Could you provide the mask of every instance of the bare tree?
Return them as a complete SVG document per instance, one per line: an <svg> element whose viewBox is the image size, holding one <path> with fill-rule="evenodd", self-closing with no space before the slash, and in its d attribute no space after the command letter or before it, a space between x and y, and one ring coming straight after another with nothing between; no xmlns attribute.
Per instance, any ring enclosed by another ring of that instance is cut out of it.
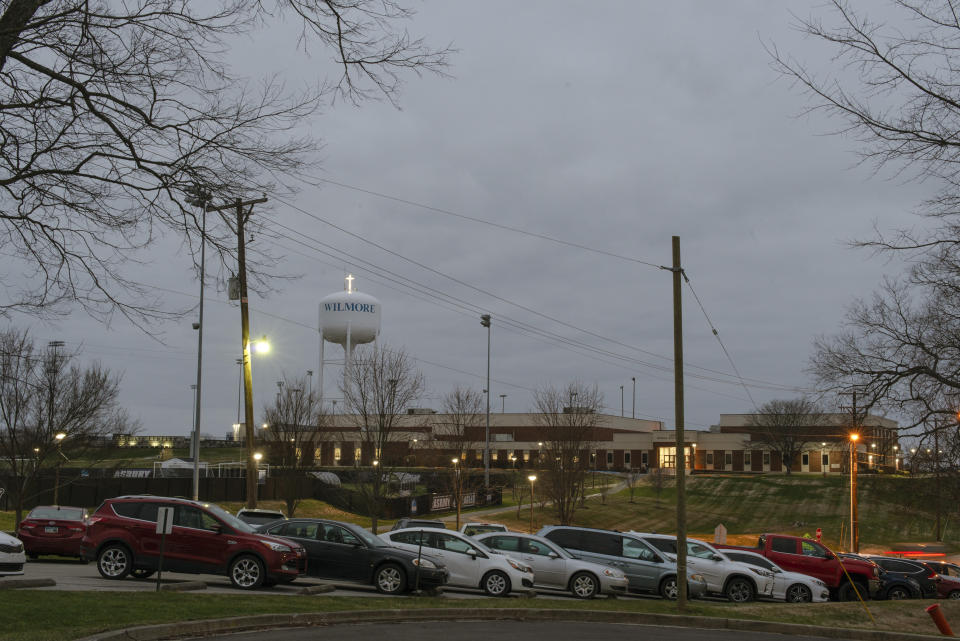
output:
<svg viewBox="0 0 960 641"><path fill-rule="evenodd" d="M460 458L464 466L470 467L470 453L477 448L482 441L482 428L483 416L482 412L483 394L473 389L457 386L442 398L442 413L433 424L433 437L436 449L451 453L455 457Z"/></svg>
<svg viewBox="0 0 960 641"><path fill-rule="evenodd" d="M39 352L28 332L8 329L0 333L0 477L5 477L9 484L6 490L12 496L17 526L21 520L25 503L39 493L38 479L44 470L57 467L57 484L72 482L71 478L61 477L58 471L68 452L72 456L90 453L95 448L103 455L113 436L132 433L135 427L124 410L118 407L119 378L96 365L85 368L73 363L77 354L66 353L58 344Z"/></svg>
<svg viewBox="0 0 960 641"><path fill-rule="evenodd" d="M821 429L826 423L826 416L816 404L805 398L785 400L773 400L761 406L756 414L750 415L747 421L750 438L744 445L745 449L759 445L765 449L779 454L787 475L791 474L792 464L810 443L820 440L823 434Z"/></svg>
<svg viewBox="0 0 960 641"><path fill-rule="evenodd" d="M960 331L960 320L954 311L960 301L960 258L956 251L960 234L960 137L959 49L960 21L954 3L947 0L900 0L893 2L885 23L872 18L874 5L866 2L859 9L845 0L830 0L828 17L812 17L799 23L800 30L826 44L847 74L818 74L772 45L768 48L777 69L809 94L812 109L824 110L842 122L839 133L859 139L861 159L904 178L937 179L944 188L919 208L929 224L906 228L853 244L905 260L910 265L904 277L884 282L870 300L855 302L848 311L842 334L817 340L811 368L821 388L830 391L856 392L865 409L877 405L911 417L911 428L956 412L957 406L940 402L944 396L958 396L960 386L960 349L956 337Z"/></svg>
<svg viewBox="0 0 960 641"><path fill-rule="evenodd" d="M288 516L293 517L304 492L305 470L315 464L315 451L326 439L327 417L318 394L311 390L305 378L290 380L284 376L280 392L274 404L264 409L264 421L268 426L263 439L268 450L272 468L277 470Z"/></svg>
<svg viewBox="0 0 960 641"><path fill-rule="evenodd" d="M372 531L376 533L383 502L389 490L388 480L397 466L401 465L411 436L409 429L414 426L401 420L404 408L413 405L424 392L424 379L422 373L414 367L412 360L403 350L396 350L381 346L359 348L348 368L341 389L346 419L351 429L344 431L339 438L341 442L358 442L362 453L369 458L371 463L359 477L358 488L367 505Z"/></svg>
<svg viewBox="0 0 960 641"><path fill-rule="evenodd" d="M197 250L202 228L198 209L188 207L185 191L197 185L228 203L246 194L295 189L289 177L306 177L317 142L295 129L326 104L341 98L355 104L377 96L396 103L403 73L442 72L449 52L408 36L402 25L413 14L394 0L232 0L228 2L173 2L166 0L91 3L83 0L8 0L0 5L0 245L12 266L6 271L28 274L20 289L6 288L0 311L16 310L43 316L67 309L56 304L76 302L99 320L121 313L140 325L166 312L145 286L130 279L125 268L158 237L171 232ZM309 51L326 50L339 73L328 83L294 92L287 89L281 72L259 83L246 81L228 65L230 46L288 18L300 29L294 45ZM218 251L225 266L233 266L237 240L230 213L219 225L207 224L206 242ZM268 270L272 258L263 254L251 264Z"/></svg>
<svg viewBox="0 0 960 641"><path fill-rule="evenodd" d="M662 492L668 480L664 470L664 468L658 466L651 469L648 474L647 481L655 491L657 504L658 502L659 505Z"/></svg>
<svg viewBox="0 0 960 641"><path fill-rule="evenodd" d="M538 428L538 439L543 442L543 459L541 463L544 478L541 486L554 504L561 524L571 524L577 505L577 500L582 489L589 460L589 453L596 439L596 428L602 424L602 416L597 412L602 406L602 397L595 385L591 387L575 382L563 389L545 388L535 393L536 412L534 418Z"/></svg>

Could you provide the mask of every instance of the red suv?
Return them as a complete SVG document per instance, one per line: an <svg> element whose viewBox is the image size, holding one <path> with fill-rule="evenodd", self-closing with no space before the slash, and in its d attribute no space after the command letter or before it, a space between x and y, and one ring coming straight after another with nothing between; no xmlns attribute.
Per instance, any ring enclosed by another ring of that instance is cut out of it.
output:
<svg viewBox="0 0 960 641"><path fill-rule="evenodd" d="M227 574L235 587L249 589L289 582L306 572L306 556L304 548L286 539L255 533L252 527L215 505L191 500L150 496L124 496L106 500L89 518L87 530L81 544L83 559L96 561L99 572L106 579L121 579L130 574L141 578L151 575L158 569L161 537L156 531L158 507L174 507L173 533L166 535L163 569L177 572L219 574Z"/></svg>

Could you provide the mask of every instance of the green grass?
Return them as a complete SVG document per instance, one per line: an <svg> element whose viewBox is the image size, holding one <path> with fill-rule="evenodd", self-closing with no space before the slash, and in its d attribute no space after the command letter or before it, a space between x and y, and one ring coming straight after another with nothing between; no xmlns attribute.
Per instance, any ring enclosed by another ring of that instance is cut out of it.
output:
<svg viewBox="0 0 960 641"><path fill-rule="evenodd" d="M4 592L0 612L0 641L66 641L108 630L140 625L261 614L439 608L499 609L504 607L677 614L677 604L653 599L628 599L583 601L534 599L509 600L483 599L467 601L441 598L392 598L285 596L265 594L224 594L132 592L71 592L23 590ZM744 605L693 601L688 608L688 615L788 622L837 627L876 629L935 634L936 630L923 609L914 602L892 602L870 603L870 609L877 623L873 625L859 603L795 604L756 603ZM948 602L942 606L949 621L960 619L960 603ZM41 613L57 613L47 617Z"/></svg>

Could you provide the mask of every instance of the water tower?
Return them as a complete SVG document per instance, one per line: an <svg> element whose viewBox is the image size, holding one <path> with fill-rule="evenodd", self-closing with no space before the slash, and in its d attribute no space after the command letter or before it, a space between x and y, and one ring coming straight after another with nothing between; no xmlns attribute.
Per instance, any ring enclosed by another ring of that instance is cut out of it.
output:
<svg viewBox="0 0 960 641"><path fill-rule="evenodd" d="M354 277L349 273L345 279L344 290L324 297L319 304L319 331L321 335L320 348L319 391L321 401L323 397L323 375L325 360L325 342L338 343L344 350L344 365L343 374L346 381L355 345L374 342L380 333L381 323L381 305L379 300L372 296L356 291L353 286Z"/></svg>

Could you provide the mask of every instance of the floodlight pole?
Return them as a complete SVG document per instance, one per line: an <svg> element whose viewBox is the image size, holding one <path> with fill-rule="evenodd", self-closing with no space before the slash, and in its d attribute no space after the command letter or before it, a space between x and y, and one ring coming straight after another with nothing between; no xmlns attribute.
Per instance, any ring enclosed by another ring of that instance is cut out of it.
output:
<svg viewBox="0 0 960 641"><path fill-rule="evenodd" d="M482 326L487 328L488 332L487 351L487 369L486 404L485 440L484 459L484 484L485 490L489 490L490 484L489 476L490 474L490 366L491 344L491 317L488 313L481 316L481 322Z"/></svg>

